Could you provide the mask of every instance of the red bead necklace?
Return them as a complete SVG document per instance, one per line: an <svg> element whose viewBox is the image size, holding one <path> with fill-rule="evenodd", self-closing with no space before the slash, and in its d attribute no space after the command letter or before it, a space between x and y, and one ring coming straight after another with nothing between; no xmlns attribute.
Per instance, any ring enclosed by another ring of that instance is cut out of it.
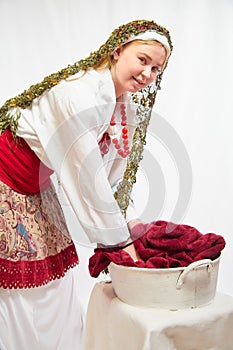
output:
<svg viewBox="0 0 233 350"><path fill-rule="evenodd" d="M118 154L124 158L127 157L130 152L129 150L128 141L128 130L126 126L127 126L127 121L125 108L126 108L124 104L122 104L120 105L121 117L121 122L122 128L121 135L123 142L123 149L121 146L119 141L115 136L112 140L113 143L115 147L118 151ZM111 126L115 126L116 125L115 118L114 114L113 113L110 123Z"/></svg>
<svg viewBox="0 0 233 350"><path fill-rule="evenodd" d="M123 149L121 146L119 140L113 136L117 134L114 130L115 125L116 126L115 116L113 114L111 119L110 124L112 130L110 130L104 133L102 138L99 142L99 146L102 156L103 156L108 153L110 144L111 144L111 139L120 156L124 158L127 157L130 152L128 144L128 131L127 127L125 105L121 103L120 107L121 115L121 124L122 128L121 135L123 142Z"/></svg>

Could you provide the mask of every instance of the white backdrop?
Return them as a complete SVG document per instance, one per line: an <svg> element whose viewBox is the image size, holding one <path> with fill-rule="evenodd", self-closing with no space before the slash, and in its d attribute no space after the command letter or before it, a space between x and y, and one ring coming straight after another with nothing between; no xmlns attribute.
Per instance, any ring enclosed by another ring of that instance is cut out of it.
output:
<svg viewBox="0 0 233 350"><path fill-rule="evenodd" d="M119 25L135 19L152 19L168 28L171 34L174 46L174 50L162 82L162 89L158 94L155 111L172 131L181 142L191 165L191 174L188 168L187 178L190 182L186 192L192 191L190 201L178 216L179 221L196 227L203 233L213 232L222 234L226 238L227 246L223 254L220 267L218 289L223 292L233 295L233 280L231 268L233 264L232 243L233 190L232 103L233 59L233 0L227 0L97 0L20 0L0 0L0 103L17 94L32 84L41 80L44 76L71 64L99 47L107 38L111 31ZM146 190L140 191L141 187L137 185L136 205L143 218L150 220L161 218L166 220L170 219L180 191L179 171L184 172L186 159L178 167L173 153L163 141L155 137L152 133L148 138L146 149L158 165L161 180L165 190L164 200L156 218L148 216L141 205L147 201L150 187L159 189L159 185L148 184L147 178L150 174L147 168L147 174L139 173L139 179L146 184ZM92 251L83 244L77 244L82 262L79 268L80 286L84 302L87 302L89 293L94 281L88 276L87 267L88 257ZM77 230L76 222L71 218L69 222L71 233ZM153 173L154 182L158 174ZM153 199L156 206L156 192ZM145 160L146 168L149 161Z"/></svg>

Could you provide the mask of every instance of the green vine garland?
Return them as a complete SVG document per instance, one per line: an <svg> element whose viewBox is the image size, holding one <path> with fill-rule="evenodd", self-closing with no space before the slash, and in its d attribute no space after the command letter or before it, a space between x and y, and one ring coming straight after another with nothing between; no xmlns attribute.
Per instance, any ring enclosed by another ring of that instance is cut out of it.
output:
<svg viewBox="0 0 233 350"><path fill-rule="evenodd" d="M16 134L19 116L20 116L19 112L15 113L11 110L17 107L24 109L30 106L33 100L43 94L46 90L50 89L56 85L61 81L73 75L82 70L87 70L94 66L99 60L107 54L113 52L115 48L123 44L132 36L150 30L156 31L159 34L164 35L167 37L171 50L173 48L169 32L163 27L153 21L141 20L137 20L121 26L113 31L107 41L98 50L91 53L88 57L77 62L63 69L44 78L42 82L33 85L23 92L15 97L8 99L0 109L0 135L9 125L14 135Z"/></svg>

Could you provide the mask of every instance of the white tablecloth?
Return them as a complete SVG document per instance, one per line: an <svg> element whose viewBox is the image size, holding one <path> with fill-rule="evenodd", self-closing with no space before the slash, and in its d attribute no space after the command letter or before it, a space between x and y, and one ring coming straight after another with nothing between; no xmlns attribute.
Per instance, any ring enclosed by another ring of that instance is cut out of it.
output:
<svg viewBox="0 0 233 350"><path fill-rule="evenodd" d="M233 350L233 297L223 294L217 293L215 298L209 305L194 309L189 309L173 311L162 309L157 309L139 308L128 305L120 301L114 293L111 283L100 282L95 285L91 295L87 313L86 332L86 350Z"/></svg>

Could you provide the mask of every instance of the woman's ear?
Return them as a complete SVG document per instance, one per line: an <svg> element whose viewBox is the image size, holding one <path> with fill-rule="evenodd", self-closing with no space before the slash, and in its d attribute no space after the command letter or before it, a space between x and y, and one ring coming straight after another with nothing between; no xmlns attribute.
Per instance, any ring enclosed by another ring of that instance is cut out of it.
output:
<svg viewBox="0 0 233 350"><path fill-rule="evenodd" d="M119 46L118 48L114 50L113 55L114 60L116 60L116 62L119 58L123 50L123 46Z"/></svg>

